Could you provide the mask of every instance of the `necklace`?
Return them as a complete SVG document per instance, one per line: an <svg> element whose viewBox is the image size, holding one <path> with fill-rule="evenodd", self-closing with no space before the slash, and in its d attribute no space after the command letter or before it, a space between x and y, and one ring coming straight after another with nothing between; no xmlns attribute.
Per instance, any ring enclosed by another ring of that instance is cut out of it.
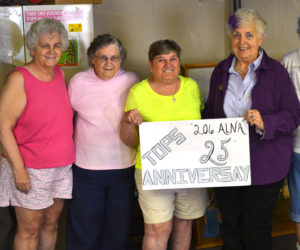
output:
<svg viewBox="0 0 300 250"><path fill-rule="evenodd" d="M175 103L176 101L175 95L177 91L177 81L179 80L176 80L175 89L173 94L172 95L173 102Z"/></svg>
<svg viewBox="0 0 300 250"><path fill-rule="evenodd" d="M236 63L235 67L236 71L243 77L247 74L248 70L246 71L241 70Z"/></svg>

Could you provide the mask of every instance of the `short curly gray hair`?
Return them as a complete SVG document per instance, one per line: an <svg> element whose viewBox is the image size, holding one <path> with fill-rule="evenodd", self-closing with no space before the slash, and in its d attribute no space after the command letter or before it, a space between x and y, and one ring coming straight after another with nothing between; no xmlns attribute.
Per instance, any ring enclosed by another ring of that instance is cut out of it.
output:
<svg viewBox="0 0 300 250"><path fill-rule="evenodd" d="M264 34L266 31L267 24L265 20L263 18L256 10L252 9L244 8L240 8L242 9L238 9L235 13L230 16L228 21L227 24L227 30L229 35L237 28L246 25L253 24L256 28L259 33L260 36Z"/></svg>
<svg viewBox="0 0 300 250"><path fill-rule="evenodd" d="M99 35L96 37L94 39L91 43L90 46L87 51L88 61L89 66L93 67L93 63L92 62L98 50L103 48L109 45L113 44L117 46L118 47L121 58L121 65L123 65L126 59L126 57L127 53L120 40L110 34L101 34L103 35Z"/></svg>
<svg viewBox="0 0 300 250"><path fill-rule="evenodd" d="M25 37L25 41L27 46L30 51L34 50L38 42L38 40L42 35L51 33L56 32L60 35L61 39L62 46L62 50L64 51L68 48L69 42L68 33L64 26L60 21L49 18L44 18L46 19L41 19L38 21L32 24L30 28Z"/></svg>

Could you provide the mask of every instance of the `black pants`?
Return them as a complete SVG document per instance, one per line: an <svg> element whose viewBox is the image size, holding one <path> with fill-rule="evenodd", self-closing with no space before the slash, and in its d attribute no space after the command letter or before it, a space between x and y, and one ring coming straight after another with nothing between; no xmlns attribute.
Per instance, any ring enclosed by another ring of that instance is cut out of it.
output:
<svg viewBox="0 0 300 250"><path fill-rule="evenodd" d="M13 207L0 207L0 249L3 250L11 250L16 229L16 220L15 216L14 209Z"/></svg>
<svg viewBox="0 0 300 250"><path fill-rule="evenodd" d="M273 213L279 193L283 183L283 179L281 181L265 185L255 186L237 187L215 188L217 204L222 216L222 222L220 226L220 235L223 241L223 245L222 250L272 250L272 238L271 234Z"/></svg>
<svg viewBox="0 0 300 250"><path fill-rule="evenodd" d="M133 215L134 184L134 167L124 169L110 170L91 170L80 168L74 164L73 167L73 197L68 204L68 214L66 240L66 250L126 250L128 245L132 215Z"/></svg>

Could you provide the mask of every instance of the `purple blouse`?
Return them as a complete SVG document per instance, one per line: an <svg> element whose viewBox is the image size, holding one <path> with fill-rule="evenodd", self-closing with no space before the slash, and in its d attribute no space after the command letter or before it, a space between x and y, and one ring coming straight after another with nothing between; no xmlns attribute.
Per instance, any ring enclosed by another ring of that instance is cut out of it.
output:
<svg viewBox="0 0 300 250"><path fill-rule="evenodd" d="M287 175L290 165L292 149L292 131L297 128L300 123L300 105L295 90L288 73L284 67L278 62L270 57L263 50L263 57L260 65L255 72L257 81L252 91L252 105L251 109L256 109L260 111L264 122L265 130L265 134L263 138L255 132L255 127L249 127L252 185L262 185L272 183L281 180ZM229 74L229 70L234 56L232 53L228 58L219 63L214 70L211 77L209 94L203 116L205 118L226 118L223 107L225 94L228 86Z"/></svg>

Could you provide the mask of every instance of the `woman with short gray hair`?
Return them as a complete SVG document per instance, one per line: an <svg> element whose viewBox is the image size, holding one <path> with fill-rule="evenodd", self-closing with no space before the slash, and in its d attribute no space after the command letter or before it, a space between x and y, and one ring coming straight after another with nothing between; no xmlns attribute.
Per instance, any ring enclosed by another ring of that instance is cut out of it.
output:
<svg viewBox="0 0 300 250"><path fill-rule="evenodd" d="M220 226L220 233L223 243L222 250L272 250L272 238L271 233L273 213L278 196L284 180L289 171L292 149L292 132L300 124L300 105L288 73L280 63L268 56L262 45L266 28L266 22L254 9L240 9L230 16L227 24L231 41L232 53L217 65L211 76L209 93L204 113L205 118L227 118L242 117L249 125L249 137L251 172L251 186L215 188L216 199L222 218Z"/></svg>
<svg viewBox="0 0 300 250"><path fill-rule="evenodd" d="M71 165L74 161L73 127L72 121L73 113L70 104L63 72L57 65L63 50L68 47L68 36L63 24L53 19L41 19L32 25L26 36L26 43L32 57L32 61L22 67L18 67L9 73L0 95L0 142L4 155L1 162L0 173L0 206L14 206L17 220L17 229L13 248L17 250L54 250L56 244L58 220L64 205L64 199L72 198L72 176Z"/></svg>

